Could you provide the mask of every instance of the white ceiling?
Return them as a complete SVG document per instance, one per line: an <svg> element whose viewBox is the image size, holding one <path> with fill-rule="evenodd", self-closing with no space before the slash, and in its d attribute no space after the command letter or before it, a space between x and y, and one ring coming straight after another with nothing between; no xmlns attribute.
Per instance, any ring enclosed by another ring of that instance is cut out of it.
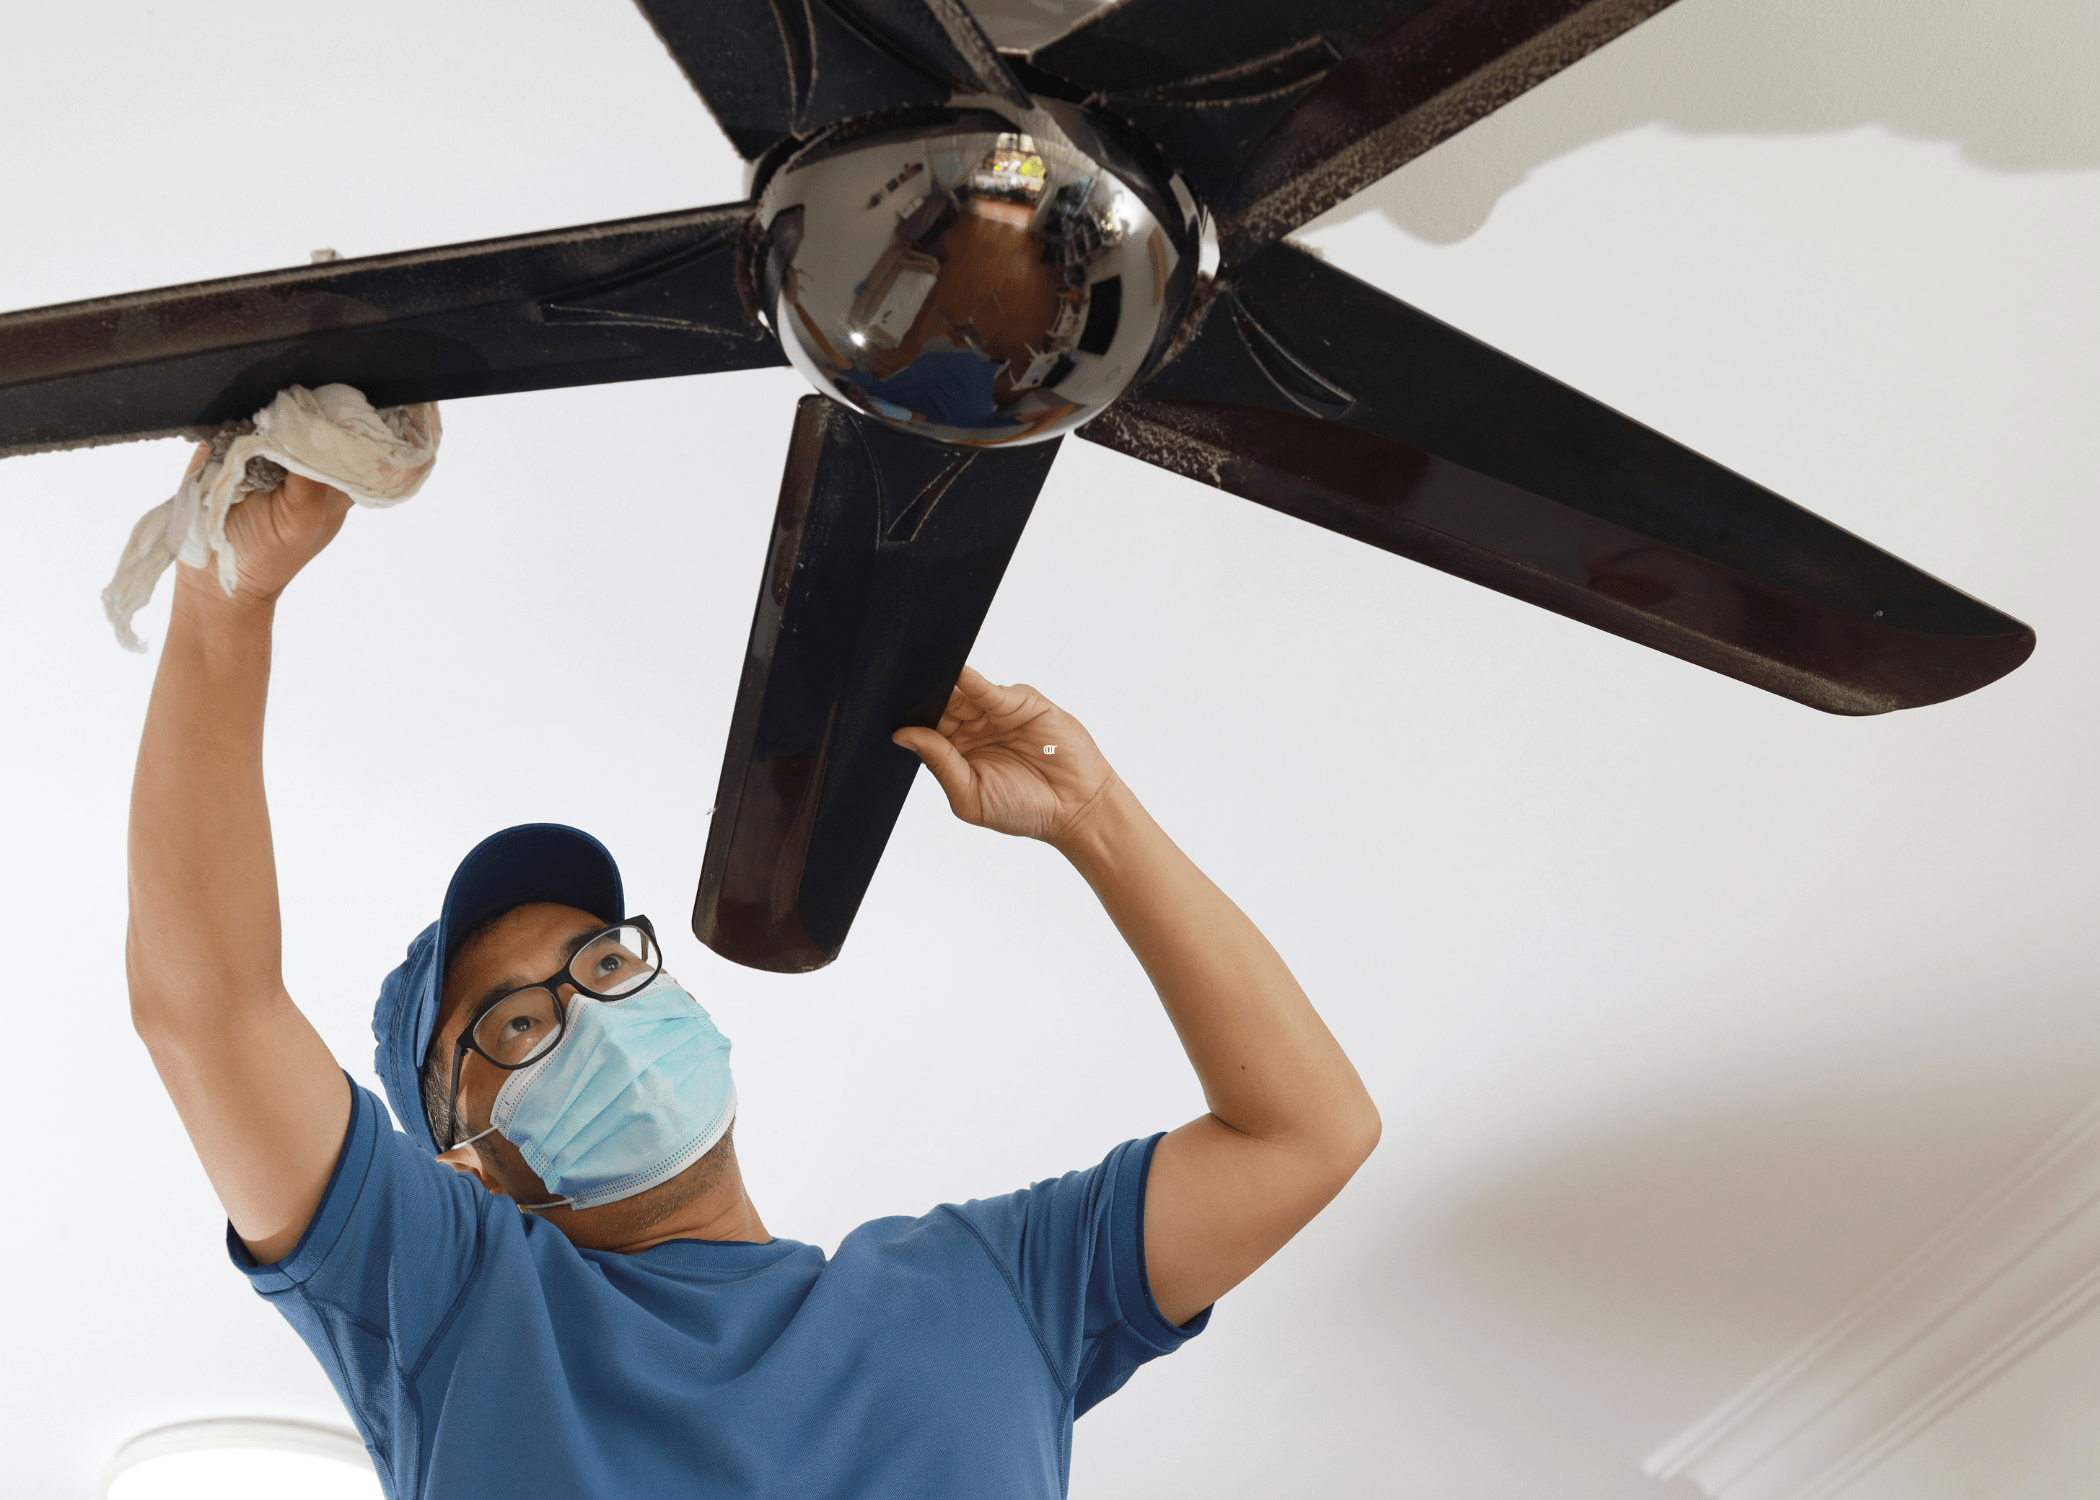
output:
<svg viewBox="0 0 2100 1500"><path fill-rule="evenodd" d="M1087 445L1067 443L975 656L994 677L1034 681L1081 715L1159 817L1270 932L1358 1061L1386 1116L1385 1144L1341 1202L1220 1310L1209 1333L1080 1424L1075 1497L1374 1495L1413 1500L1667 1500L1639 1459L1742 1385L2100 1090L2100 1007L2092 1003L2100 514L2091 457L2100 337L2100 16L2086 0L1688 0L1335 213L1307 235L1336 263L1606 400L2035 624L2041 649L2014 677L1960 702L1870 721L1828 718ZM689 904L798 377L777 371L453 404L439 473L411 506L358 517L283 608L270 751L291 987L355 1074L369 1074L369 999L471 841L510 820L564 818L602 832L640 905L675 932ZM0 308L301 263L315 246L358 255L738 198L739 165L626 0L378 0L356 7L72 0L0 19ZM7 1028L6 1489L78 1500L119 1441L158 1422L241 1413L342 1420L318 1368L221 1259L219 1214L125 1019L122 965L124 797L152 665L114 647L95 600L132 520L174 486L182 450L157 443L0 464L8 569L0 884L19 951ZM738 971L686 940L672 955L736 1040L745 1113L739 1150L770 1227L827 1246L863 1218L1017 1186L1199 1111L1200 1097L1138 972L1080 884L1048 851L963 828L921 787L839 964L797 979ZM617 738L552 729L552 710L607 663L638 666L661 690L660 716ZM69 958L59 986L23 961L55 937ZM2046 1478L1996 1500L2055 1500Z"/></svg>

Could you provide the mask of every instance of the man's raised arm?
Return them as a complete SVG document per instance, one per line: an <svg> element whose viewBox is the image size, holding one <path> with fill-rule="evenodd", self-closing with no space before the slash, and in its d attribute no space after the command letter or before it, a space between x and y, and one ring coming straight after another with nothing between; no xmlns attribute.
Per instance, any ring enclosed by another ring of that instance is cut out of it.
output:
<svg viewBox="0 0 2100 1500"><path fill-rule="evenodd" d="M230 510L227 529L241 563L236 595L227 598L213 573L178 565L170 623L143 732L130 809L127 965L133 1019L235 1230L260 1262L279 1260L293 1248L318 1204L348 1124L349 1088L322 1040L286 994L280 970L281 934L273 853L262 774L262 744L274 606L285 584L335 535L351 502L343 493L294 475L277 491L249 496Z"/></svg>
<svg viewBox="0 0 2100 1500"><path fill-rule="evenodd" d="M961 819L1002 831L1042 839L1062 851L1089 882L1151 979L1202 1084L1210 1111L1160 1141L1149 1172L1143 1230L1148 1281L1163 1317L1184 1324L1270 1257L1331 1200L1374 1148L1380 1131L1378 1114L1357 1073L1271 945L1239 909L1175 846L1108 766L1081 725L1030 687L998 687L966 667L938 730L900 729L895 740L922 756Z"/></svg>

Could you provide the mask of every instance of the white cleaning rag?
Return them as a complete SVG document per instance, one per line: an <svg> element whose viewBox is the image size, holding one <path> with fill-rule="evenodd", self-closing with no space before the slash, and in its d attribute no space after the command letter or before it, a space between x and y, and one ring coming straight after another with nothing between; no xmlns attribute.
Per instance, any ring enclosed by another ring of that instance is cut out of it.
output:
<svg viewBox="0 0 2100 1500"><path fill-rule="evenodd" d="M111 582L102 594L105 611L122 645L133 652L146 649L131 627L132 615L150 599L160 574L175 560L200 568L216 554L219 583L230 598L237 584L237 558L225 531L228 512L249 493L275 490L290 471L341 490L366 507L387 507L415 495L435 463L442 428L434 402L375 410L354 387L332 383L313 390L293 385L251 419L196 436L210 445L209 460L185 477L175 495L143 516L133 530Z"/></svg>

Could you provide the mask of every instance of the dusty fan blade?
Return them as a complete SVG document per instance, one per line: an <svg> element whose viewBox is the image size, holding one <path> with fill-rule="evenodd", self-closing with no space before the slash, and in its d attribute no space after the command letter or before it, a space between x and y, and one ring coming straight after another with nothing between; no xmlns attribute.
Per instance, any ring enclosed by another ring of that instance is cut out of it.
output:
<svg viewBox="0 0 2100 1500"><path fill-rule="evenodd" d="M1246 258L1669 5L1673 0L1219 0L1122 0L1097 12L1031 57L1031 64L1100 97L1109 109L1132 122L1172 159L1213 212L1225 261Z"/></svg>
<svg viewBox="0 0 2100 1500"><path fill-rule="evenodd" d="M1056 441L1006 449L947 449L860 417L828 398L812 395L800 403L724 762L693 920L695 935L736 963L778 972L808 972L836 958L914 778L918 759L889 741L899 726L936 725L1054 457Z"/></svg>
<svg viewBox="0 0 2100 1500"><path fill-rule="evenodd" d="M1024 106L1027 98L960 0L635 0L638 6L741 156L753 161L787 135L804 136L844 118L917 104L942 105L953 93L990 93Z"/></svg>
<svg viewBox="0 0 2100 1500"><path fill-rule="evenodd" d="M2034 649L2031 629L1673 441L1288 245L1276 245L1230 274L1180 357L1079 433L1153 463L1830 713L1870 714L1942 701L1975 690L2018 667Z"/></svg>
<svg viewBox="0 0 2100 1500"><path fill-rule="evenodd" d="M379 405L785 364L776 340L744 311L736 286L736 244L751 208L738 204L487 241L334 262L0 315L0 456L154 436L249 416L289 384L350 383Z"/></svg>

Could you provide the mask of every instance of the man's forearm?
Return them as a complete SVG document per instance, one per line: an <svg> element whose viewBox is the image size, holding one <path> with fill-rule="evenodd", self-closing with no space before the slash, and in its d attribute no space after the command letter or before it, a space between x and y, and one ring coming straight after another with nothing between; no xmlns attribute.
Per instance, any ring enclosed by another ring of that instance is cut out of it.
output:
<svg viewBox="0 0 2100 1500"><path fill-rule="evenodd" d="M937 728L900 728L895 741L922 756L959 818L1006 833L1044 839L1065 854L1088 881L1151 979L1203 1087L1208 1112L1167 1133L1150 1154L1143 1195L1142 1237L1147 1290L1161 1317L1182 1325L1275 1254L1339 1192L1373 1149L1379 1136L1378 1112L1352 1066L1266 938L1166 836L1102 758L1083 726L1032 687L997 685L965 666Z"/></svg>
<svg viewBox="0 0 2100 1500"><path fill-rule="evenodd" d="M209 575L180 568L167 637L146 719L133 787L129 842L130 923L128 957L134 1016L142 1028L168 1019L195 1023L208 1017L186 1011L207 996L222 1014L281 988L279 920L275 874L262 772L262 735L269 669L272 605L203 596L218 585Z"/></svg>
<svg viewBox="0 0 2100 1500"><path fill-rule="evenodd" d="M1260 1140L1349 1154L1368 1150L1377 1133L1377 1113L1354 1068L1275 950L1240 909L1187 858L1118 779L1058 845L1090 884L1151 979L1201 1081L1211 1114L1231 1129Z"/></svg>

